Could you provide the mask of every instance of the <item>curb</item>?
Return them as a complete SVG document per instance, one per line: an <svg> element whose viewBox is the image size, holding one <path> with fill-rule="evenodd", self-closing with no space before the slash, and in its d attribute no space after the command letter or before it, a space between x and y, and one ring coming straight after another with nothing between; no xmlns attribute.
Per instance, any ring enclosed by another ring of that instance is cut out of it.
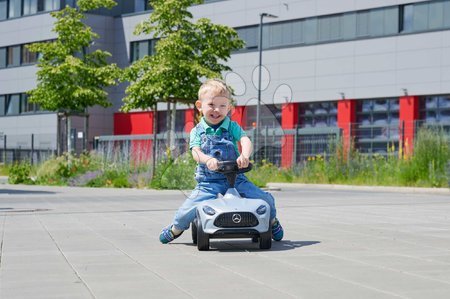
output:
<svg viewBox="0 0 450 299"><path fill-rule="evenodd" d="M450 188L430 188L408 187L377 186L365 186L345 185L323 184L313 184L291 183L268 183L267 186L269 190L304 189L318 189L341 190L353 190L370 191L377 192L384 191L388 192L411 193L421 193L446 194L450 194Z"/></svg>

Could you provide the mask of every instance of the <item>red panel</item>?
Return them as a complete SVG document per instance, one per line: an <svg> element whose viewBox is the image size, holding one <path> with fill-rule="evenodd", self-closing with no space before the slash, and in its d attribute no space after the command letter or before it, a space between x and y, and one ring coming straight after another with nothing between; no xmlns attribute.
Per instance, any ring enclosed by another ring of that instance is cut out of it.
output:
<svg viewBox="0 0 450 299"><path fill-rule="evenodd" d="M245 106L236 106L238 107L234 107L232 111L231 119L236 122L242 127L245 128L247 116Z"/></svg>
<svg viewBox="0 0 450 299"><path fill-rule="evenodd" d="M195 110L193 109L189 109L185 110L185 122L184 131L188 133L190 133L190 132L195 125Z"/></svg>
<svg viewBox="0 0 450 299"><path fill-rule="evenodd" d="M148 134L153 134L153 112L133 112L131 113L114 113L114 135L125 135Z"/></svg>
<svg viewBox="0 0 450 299"><path fill-rule="evenodd" d="M299 103L290 103L288 104L283 104L282 108L282 112L281 123L283 129L292 129L296 127L298 123L298 113ZM281 166L284 168L288 168L292 166L292 162L294 153L294 140L295 140L293 135L284 134L282 138L282 157Z"/></svg>
<svg viewBox="0 0 450 299"><path fill-rule="evenodd" d="M349 150L350 148L352 136L352 124L356 122L356 101L354 100L344 99L346 100L338 100L338 113L337 117L338 127L342 129L343 135L342 133L343 144L345 151Z"/></svg>
<svg viewBox="0 0 450 299"><path fill-rule="evenodd" d="M415 121L419 119L419 96L406 96L404 97L400 97L399 104L400 102L400 109L399 118L401 128L403 125L403 130L401 130L401 134L400 138L403 148L403 152L407 158L408 156L412 155L415 132Z"/></svg>

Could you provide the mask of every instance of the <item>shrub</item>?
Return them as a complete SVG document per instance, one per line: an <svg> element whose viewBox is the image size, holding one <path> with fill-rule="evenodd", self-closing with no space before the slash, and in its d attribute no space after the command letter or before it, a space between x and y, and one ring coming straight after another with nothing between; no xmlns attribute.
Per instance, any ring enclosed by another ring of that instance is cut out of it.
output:
<svg viewBox="0 0 450 299"><path fill-rule="evenodd" d="M30 163L28 162L22 162L18 163L15 163L10 167L9 172L8 182L11 184L29 184L33 183L33 182L30 177L31 172L32 168Z"/></svg>
<svg viewBox="0 0 450 299"><path fill-rule="evenodd" d="M156 168L155 175L153 179L150 183L150 187L157 189L177 189L181 190L192 189L195 187L196 183L194 176L195 169L196 165L195 161L190 153L186 153L175 159L169 156L168 158L164 160L159 162Z"/></svg>

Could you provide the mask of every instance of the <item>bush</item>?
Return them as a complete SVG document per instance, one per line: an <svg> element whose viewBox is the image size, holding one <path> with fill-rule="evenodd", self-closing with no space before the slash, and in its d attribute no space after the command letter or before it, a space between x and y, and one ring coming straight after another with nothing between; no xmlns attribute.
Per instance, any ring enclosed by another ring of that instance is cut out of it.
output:
<svg viewBox="0 0 450 299"><path fill-rule="evenodd" d="M22 162L18 163L15 163L10 167L9 172L8 182L11 184L32 184L33 182L30 177L32 168L30 163L28 162Z"/></svg>
<svg viewBox="0 0 450 299"><path fill-rule="evenodd" d="M194 177L195 168L197 164L190 153L186 153L175 159L171 158L170 156L166 159L158 163L153 180L150 183L150 187L157 189L175 189L182 190L193 189L196 184Z"/></svg>

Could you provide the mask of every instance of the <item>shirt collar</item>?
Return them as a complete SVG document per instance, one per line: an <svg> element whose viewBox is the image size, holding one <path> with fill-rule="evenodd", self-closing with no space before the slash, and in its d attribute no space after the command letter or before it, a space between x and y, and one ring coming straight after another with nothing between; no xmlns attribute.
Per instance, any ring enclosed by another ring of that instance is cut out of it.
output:
<svg viewBox="0 0 450 299"><path fill-rule="evenodd" d="M226 116L223 121L219 128L218 127L217 132L220 128L221 131L228 131L229 126L230 122L230 118L227 116ZM214 132L213 128L209 125L207 123L204 118L205 117L202 117L200 122L202 126L205 130L205 132L209 131L213 131Z"/></svg>

